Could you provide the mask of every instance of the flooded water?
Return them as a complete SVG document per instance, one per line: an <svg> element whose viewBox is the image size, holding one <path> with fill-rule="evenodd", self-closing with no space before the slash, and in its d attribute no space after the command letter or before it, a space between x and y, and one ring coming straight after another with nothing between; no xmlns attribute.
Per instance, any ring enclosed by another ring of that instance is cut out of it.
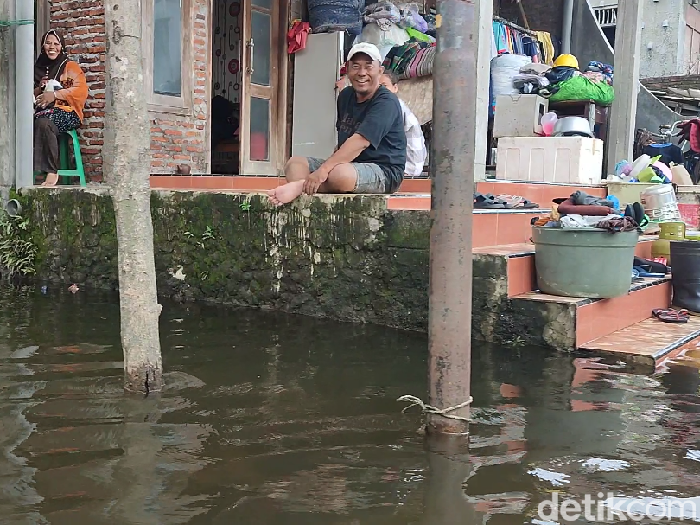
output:
<svg viewBox="0 0 700 525"><path fill-rule="evenodd" d="M374 327L349 325L260 312L164 304L161 328L167 389L159 398L127 397L123 394L116 297L91 294L4 288L0 292L0 523L6 524L234 524L277 525L510 524L566 522L543 503L556 498L582 502L588 493L604 509L690 518L700 492L700 379L697 368L677 368L652 378L633 374L618 364L524 348L514 350L476 345L474 359L473 396L475 400L469 450L449 455L438 446L429 451L417 431L423 418L418 412L400 413L405 405L395 401L405 393L426 398L426 336Z"/></svg>

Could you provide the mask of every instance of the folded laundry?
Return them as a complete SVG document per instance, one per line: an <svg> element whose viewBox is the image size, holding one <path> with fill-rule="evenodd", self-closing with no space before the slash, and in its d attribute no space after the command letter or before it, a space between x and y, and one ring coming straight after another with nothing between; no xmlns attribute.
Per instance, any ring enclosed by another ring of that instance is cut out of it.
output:
<svg viewBox="0 0 700 525"><path fill-rule="evenodd" d="M597 216L604 217L611 214L615 214L616 210L607 206L587 205L576 205L570 197L558 205L558 212L562 215L577 214L582 215Z"/></svg>
<svg viewBox="0 0 700 525"><path fill-rule="evenodd" d="M603 220L595 225L595 227L608 230L612 233L637 231L641 234L641 230L635 220L630 217L622 217L616 216L615 218Z"/></svg>
<svg viewBox="0 0 700 525"><path fill-rule="evenodd" d="M603 206L611 208L615 208L615 202L611 200L601 198L590 195L584 192L579 190L571 194L570 198L574 204L579 205L584 205Z"/></svg>
<svg viewBox="0 0 700 525"><path fill-rule="evenodd" d="M562 227L571 228L576 228L597 227L596 225L601 222L601 216L585 216L578 214L571 214L561 217L560 222ZM610 220L620 218L619 215L611 214L604 217L603 220Z"/></svg>

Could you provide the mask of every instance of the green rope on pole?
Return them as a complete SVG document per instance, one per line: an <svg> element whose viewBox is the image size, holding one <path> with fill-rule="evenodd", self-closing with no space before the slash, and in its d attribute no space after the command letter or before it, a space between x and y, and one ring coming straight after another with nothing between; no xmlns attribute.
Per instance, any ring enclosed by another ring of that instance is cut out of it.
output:
<svg viewBox="0 0 700 525"><path fill-rule="evenodd" d="M33 19L19 19L21 20L16 20L4 21L0 20L0 27L7 27L23 25L32 25L35 23Z"/></svg>

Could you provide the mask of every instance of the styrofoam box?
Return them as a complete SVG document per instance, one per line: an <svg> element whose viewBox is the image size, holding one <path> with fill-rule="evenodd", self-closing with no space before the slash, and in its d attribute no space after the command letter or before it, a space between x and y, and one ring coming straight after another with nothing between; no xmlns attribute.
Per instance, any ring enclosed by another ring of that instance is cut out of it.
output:
<svg viewBox="0 0 700 525"><path fill-rule="evenodd" d="M514 94L512 95L497 95L494 117L493 132L493 138L510 137L533 137L541 129L540 122L542 115L548 112L548 99L532 94Z"/></svg>
<svg viewBox="0 0 700 525"><path fill-rule="evenodd" d="M602 178L603 140L583 137L535 137L531 138L513 137L505 137L498 140L496 173L496 179L526 181L589 184L600 184Z"/></svg>

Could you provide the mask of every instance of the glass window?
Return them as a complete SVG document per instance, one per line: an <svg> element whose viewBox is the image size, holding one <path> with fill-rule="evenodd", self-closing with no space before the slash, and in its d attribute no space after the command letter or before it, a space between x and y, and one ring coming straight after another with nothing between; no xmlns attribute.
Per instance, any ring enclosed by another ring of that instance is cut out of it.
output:
<svg viewBox="0 0 700 525"><path fill-rule="evenodd" d="M252 33L254 45L253 50L253 71L251 81L255 85L270 86L271 68L271 64L270 60L271 54L271 16L257 11L252 11Z"/></svg>
<svg viewBox="0 0 700 525"><path fill-rule="evenodd" d="M270 157L269 155L270 149L269 140L270 142L270 100L251 97L250 102L250 159L253 161L269 161Z"/></svg>
<svg viewBox="0 0 700 525"><path fill-rule="evenodd" d="M154 0L154 35L153 58L153 91L158 94L173 96L182 96L182 0Z"/></svg>

